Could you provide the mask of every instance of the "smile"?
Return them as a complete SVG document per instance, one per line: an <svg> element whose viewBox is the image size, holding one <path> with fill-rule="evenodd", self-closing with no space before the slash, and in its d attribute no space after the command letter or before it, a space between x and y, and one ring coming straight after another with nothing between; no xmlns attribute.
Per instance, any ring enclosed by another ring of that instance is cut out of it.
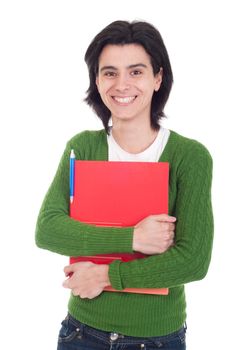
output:
<svg viewBox="0 0 232 350"><path fill-rule="evenodd" d="M122 97L112 96L113 99L120 104L128 104L132 102L136 99L137 96L130 96Z"/></svg>

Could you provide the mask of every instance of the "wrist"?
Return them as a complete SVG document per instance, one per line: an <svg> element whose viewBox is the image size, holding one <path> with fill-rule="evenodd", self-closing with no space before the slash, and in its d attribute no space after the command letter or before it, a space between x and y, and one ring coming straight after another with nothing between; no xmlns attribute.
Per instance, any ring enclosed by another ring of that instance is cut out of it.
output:
<svg viewBox="0 0 232 350"><path fill-rule="evenodd" d="M137 240L138 234L138 230L135 226L134 228L133 235L132 247L133 251L137 251L139 250L138 239Z"/></svg>
<svg viewBox="0 0 232 350"><path fill-rule="evenodd" d="M100 277L101 281L104 285L105 286L103 287L111 285L110 284L109 275L109 265L105 264L101 265L98 265L100 273Z"/></svg>

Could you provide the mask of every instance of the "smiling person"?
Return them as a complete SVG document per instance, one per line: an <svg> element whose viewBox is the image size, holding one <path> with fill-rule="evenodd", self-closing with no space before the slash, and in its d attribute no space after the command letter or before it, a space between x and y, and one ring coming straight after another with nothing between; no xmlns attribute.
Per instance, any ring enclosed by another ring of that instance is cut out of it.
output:
<svg viewBox="0 0 232 350"><path fill-rule="evenodd" d="M150 255L149 257L128 262L115 261L108 265L99 265L89 262L80 262L64 267L65 276L73 275L64 281L63 285L72 291L68 306L68 314L62 323L58 343L58 350L79 349L149 349L160 348L181 350L186 348L185 336L186 326L186 305L184 284L204 278L210 264L213 235L213 220L211 202L212 159L207 149L199 142L185 137L160 125L160 120L164 115L164 110L172 85L173 77L168 54L160 34L151 24L144 22L115 21L102 30L93 40L86 51L85 59L89 70L90 84L87 93L86 101L102 121L104 129L95 131L84 131L76 135L68 142L54 179L43 202L38 219L36 233L36 242L39 247L68 256L92 255L106 253L139 252ZM165 162L170 164L169 185L169 215L152 215L143 219L133 227L99 227L74 220L69 217L69 159L71 148L75 153L77 159L89 160ZM169 288L169 295L157 295L126 293L120 293L125 288ZM119 292L107 292L102 290L110 284Z"/></svg>

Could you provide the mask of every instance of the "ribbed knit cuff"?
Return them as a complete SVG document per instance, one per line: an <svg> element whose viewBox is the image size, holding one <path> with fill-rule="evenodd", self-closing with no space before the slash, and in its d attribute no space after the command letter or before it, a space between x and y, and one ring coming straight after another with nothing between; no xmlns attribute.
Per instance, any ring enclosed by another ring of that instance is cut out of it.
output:
<svg viewBox="0 0 232 350"><path fill-rule="evenodd" d="M114 289L118 290L122 290L124 289L122 283L120 273L120 267L121 261L117 260L116 260L110 264L109 267L109 277L111 285Z"/></svg>

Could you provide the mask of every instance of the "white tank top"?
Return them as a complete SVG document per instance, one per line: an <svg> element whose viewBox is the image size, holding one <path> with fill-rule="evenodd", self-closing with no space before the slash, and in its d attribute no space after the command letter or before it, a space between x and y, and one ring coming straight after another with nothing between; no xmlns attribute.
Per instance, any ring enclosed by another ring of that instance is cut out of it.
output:
<svg viewBox="0 0 232 350"><path fill-rule="evenodd" d="M109 135L107 136L108 148L108 161L118 161L151 162L158 162L159 159L167 143L170 134L169 130L161 126L157 136L153 143L146 149L142 152L134 154L127 152L120 147L117 143L113 137L111 130Z"/></svg>

